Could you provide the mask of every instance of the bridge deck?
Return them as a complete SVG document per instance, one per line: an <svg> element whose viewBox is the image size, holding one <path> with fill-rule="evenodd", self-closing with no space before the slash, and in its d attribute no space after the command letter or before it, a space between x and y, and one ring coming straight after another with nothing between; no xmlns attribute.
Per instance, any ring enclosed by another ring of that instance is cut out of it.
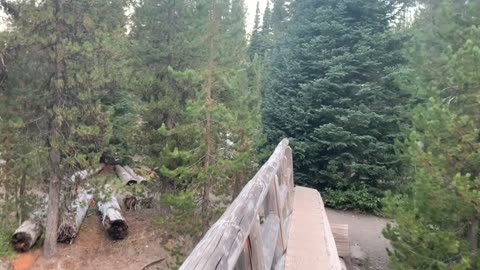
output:
<svg viewBox="0 0 480 270"><path fill-rule="evenodd" d="M337 251L333 237L322 200L319 192L313 189L297 186L295 189L294 204L288 239L288 244L285 267L286 270L303 270L307 269L316 270L326 270L341 269Z"/></svg>

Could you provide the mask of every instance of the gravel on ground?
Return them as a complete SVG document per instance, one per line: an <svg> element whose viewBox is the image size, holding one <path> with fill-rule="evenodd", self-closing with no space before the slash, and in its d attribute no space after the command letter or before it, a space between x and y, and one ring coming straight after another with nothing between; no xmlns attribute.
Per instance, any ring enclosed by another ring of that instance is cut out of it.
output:
<svg viewBox="0 0 480 270"><path fill-rule="evenodd" d="M391 247L388 240L383 237L382 230L390 220L367 214L362 214L350 211L340 211L327 208L327 214L330 224L334 223L341 224L349 224L349 231L350 245L359 245L367 253L369 260L366 269L373 270L388 270L388 257L386 249Z"/></svg>

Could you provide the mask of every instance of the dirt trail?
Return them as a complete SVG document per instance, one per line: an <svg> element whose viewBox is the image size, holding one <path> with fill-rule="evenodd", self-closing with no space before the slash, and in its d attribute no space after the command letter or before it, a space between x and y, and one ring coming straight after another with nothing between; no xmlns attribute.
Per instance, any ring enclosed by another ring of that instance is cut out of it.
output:
<svg viewBox="0 0 480 270"><path fill-rule="evenodd" d="M381 218L371 215L361 214L349 211L341 211L330 209L326 209L328 218L330 223L349 224L350 245L360 245L367 254L369 258L369 263L367 269L378 270L388 270L388 256L385 249L390 246L388 240L385 239L381 233L383 229L389 221L389 220Z"/></svg>

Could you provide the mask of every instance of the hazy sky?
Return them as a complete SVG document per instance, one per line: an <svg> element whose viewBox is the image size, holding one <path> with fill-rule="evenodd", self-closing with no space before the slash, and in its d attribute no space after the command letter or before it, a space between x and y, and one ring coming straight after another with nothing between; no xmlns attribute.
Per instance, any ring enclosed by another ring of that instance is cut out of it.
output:
<svg viewBox="0 0 480 270"><path fill-rule="evenodd" d="M255 12L256 8L257 0L247 0L245 1L247 8L247 22L246 20L247 26L247 31L250 33L252 30L254 22ZM258 0L260 4L260 9L262 15L263 13L267 3L267 0Z"/></svg>
<svg viewBox="0 0 480 270"><path fill-rule="evenodd" d="M254 20L256 6L257 0L245 0L245 1L247 8L247 19L246 23L247 27L247 31L250 33L252 31ZM5 24L3 23L4 17L5 19L5 14L0 9L0 31L4 30L5 28ZM263 14L267 1L268 0L258 0L260 4L260 10L262 14Z"/></svg>

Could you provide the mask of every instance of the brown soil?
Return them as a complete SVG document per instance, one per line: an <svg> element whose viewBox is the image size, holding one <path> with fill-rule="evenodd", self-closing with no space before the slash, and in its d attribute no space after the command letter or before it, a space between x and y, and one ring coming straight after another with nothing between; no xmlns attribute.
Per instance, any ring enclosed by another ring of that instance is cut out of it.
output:
<svg viewBox="0 0 480 270"><path fill-rule="evenodd" d="M117 241L110 240L102 227L100 218L95 214L87 217L82 226L79 234L72 245L59 244L57 255L46 261L40 254L40 250L36 249L27 253L19 255L12 263L16 270L58 270L62 269L75 270L110 270L171 269L175 269L175 258L166 250L180 246L181 250L191 250L191 244L180 243L178 239L167 239L160 226L152 224L151 218L157 214L152 210L143 210L135 212L126 212L125 217L129 226L129 234L125 239ZM156 262L147 268L143 268L153 262Z"/></svg>
<svg viewBox="0 0 480 270"><path fill-rule="evenodd" d="M357 213L350 211L341 211L330 209L326 209L328 218L330 223L347 224L349 225L349 231L350 245L358 245L367 253L369 260L366 269L373 270L385 270L389 269L388 264L388 257L386 249L390 247L389 241L384 238L382 234L383 229L389 221L389 220L371 215Z"/></svg>

